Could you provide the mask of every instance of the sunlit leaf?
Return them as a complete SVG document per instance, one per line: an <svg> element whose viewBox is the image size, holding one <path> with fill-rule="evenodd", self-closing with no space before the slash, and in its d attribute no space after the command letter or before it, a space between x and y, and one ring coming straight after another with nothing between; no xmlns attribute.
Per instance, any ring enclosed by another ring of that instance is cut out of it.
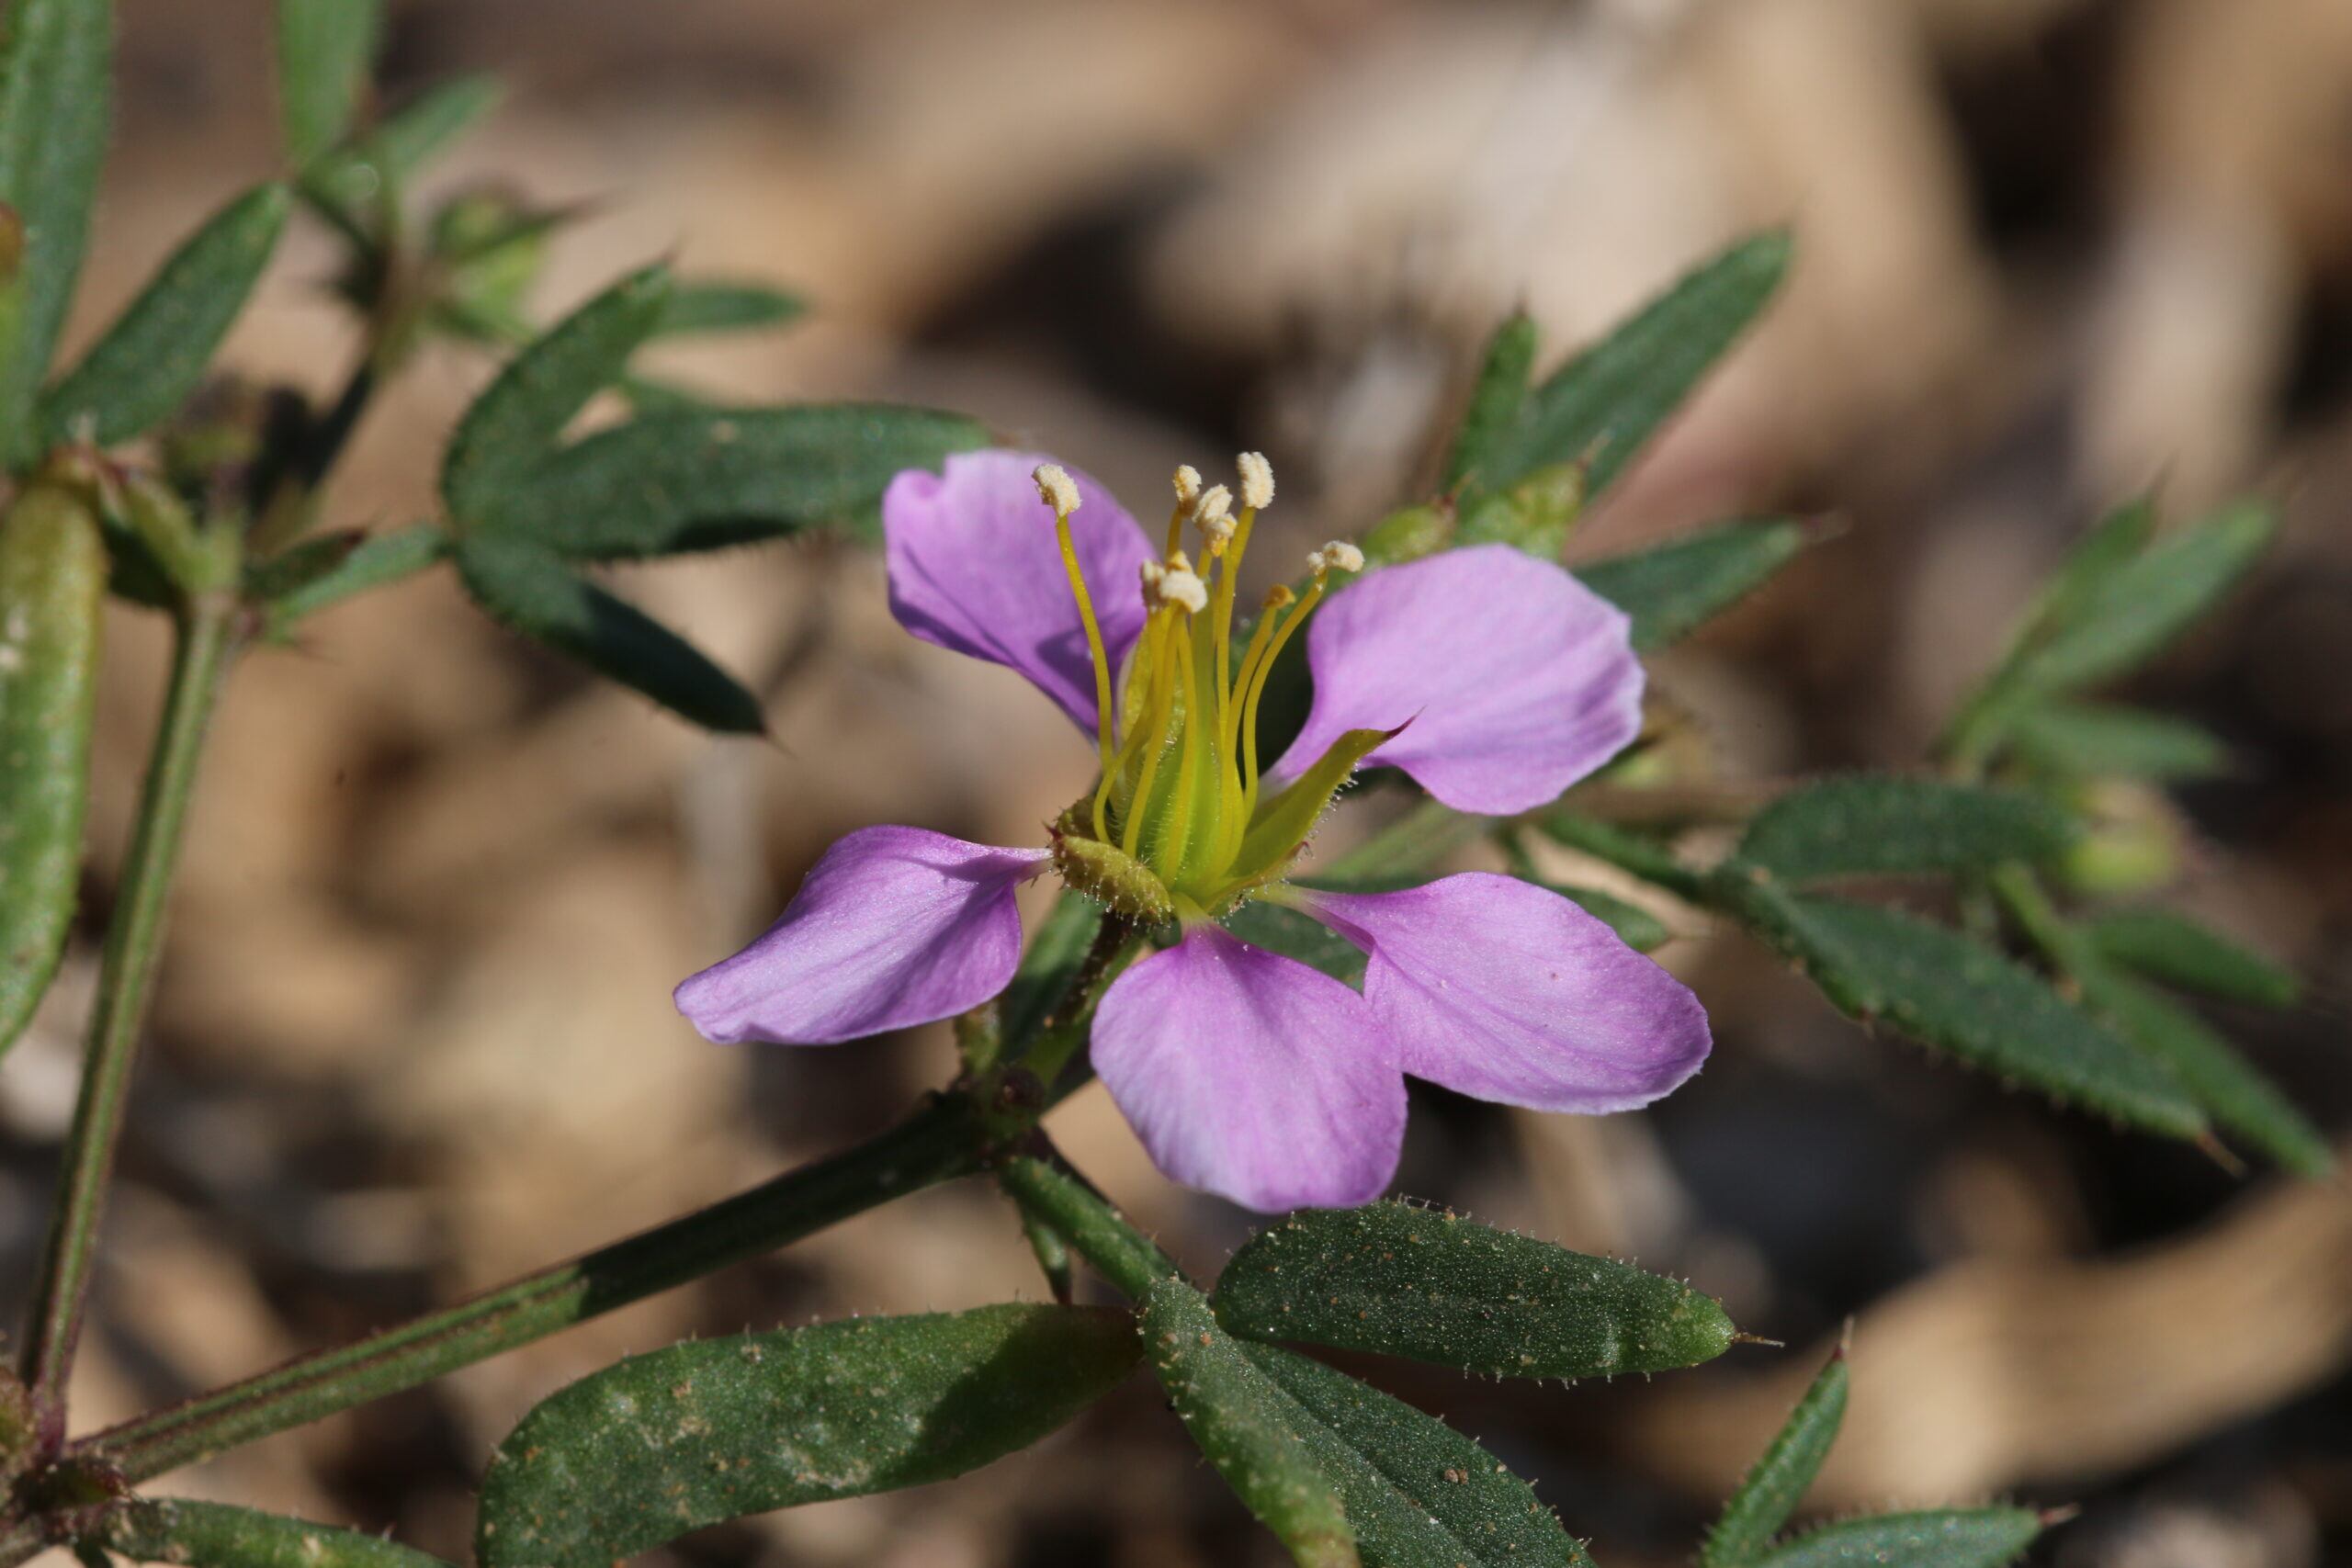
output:
<svg viewBox="0 0 2352 1568"><path fill-rule="evenodd" d="M1220 1321L1235 1334L1396 1355L1490 1375L1573 1379L1680 1368L1711 1359L1731 1346L1736 1331L1718 1303L1679 1281L1442 1213L1383 1201L1350 1211L1304 1211L1261 1232L1238 1252L1218 1280L1214 1303Z"/></svg>
<svg viewBox="0 0 2352 1568"><path fill-rule="evenodd" d="M1124 1311L1007 1303L961 1313L864 1319L684 1344L627 1359L582 1380L539 1404L498 1448L481 1488L476 1551L483 1568L599 1568L711 1524L789 1506L920 1485L961 1474L1036 1442L1098 1399L1131 1371L1138 1354L1135 1324Z"/></svg>

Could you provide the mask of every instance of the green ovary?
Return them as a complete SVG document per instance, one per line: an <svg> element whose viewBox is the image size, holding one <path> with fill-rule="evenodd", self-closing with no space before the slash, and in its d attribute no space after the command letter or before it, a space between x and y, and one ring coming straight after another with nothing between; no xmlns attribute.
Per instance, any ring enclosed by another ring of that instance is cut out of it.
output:
<svg viewBox="0 0 2352 1568"><path fill-rule="evenodd" d="M1267 795L1262 790L1256 739L1258 707L1271 670L1322 597L1330 570L1361 569L1361 554L1340 543L1311 553L1312 581L1303 594L1274 589L1244 646L1234 646L1235 582L1259 510L1272 496L1272 479L1261 457L1246 454L1241 463L1245 507L1233 516L1224 486L1201 494L1193 470L1180 469L1164 558L1143 570L1148 621L1120 680L1108 665L1069 529L1075 496L1040 474L1040 491L1055 508L1064 560L1095 658L1098 693L1118 696L1105 710L1097 739L1102 771L1096 792L1067 811L1054 829L1057 866L1071 885L1136 918L1201 920L1221 914L1252 890L1280 877L1356 762L1387 737L1380 730L1352 731L1291 785ZM1187 522L1202 533L1203 566L1196 571L1179 547Z"/></svg>

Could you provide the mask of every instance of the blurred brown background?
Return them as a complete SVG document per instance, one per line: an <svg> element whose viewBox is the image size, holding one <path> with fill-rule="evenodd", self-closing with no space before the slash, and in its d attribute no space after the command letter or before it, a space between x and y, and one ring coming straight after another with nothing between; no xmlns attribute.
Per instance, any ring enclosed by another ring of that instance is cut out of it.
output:
<svg viewBox="0 0 2352 1568"><path fill-rule="evenodd" d="M1656 673L1732 773L1910 761L2047 564L2095 508L2154 479L2179 512L2252 486L2284 504L2284 543L2228 612L2143 684L2243 747L2240 773L2178 797L2187 904L2311 975L2313 1008L2222 1021L2332 1127L2352 1109L2342 1005L2352 941L2352 6L2344 0L1629 0L1546 6L1410 0L412 1L394 4L385 93L487 67L516 91L434 187L494 181L593 210L555 249L548 310L651 254L805 288L820 313L789 334L677 352L665 368L742 397L897 396L965 407L1148 498L1173 464L1265 447L1299 538L1362 525L1415 481L1485 329L1523 300L1563 351L1742 229L1790 219L1802 241L1796 280L1767 324L1577 543L1599 551L1738 510L1796 509L1835 520L1839 536ZM876 1128L951 1067L940 1032L841 1053L707 1047L671 1013L669 986L761 925L833 834L881 819L1018 842L1084 785L1089 750L1012 677L919 647L891 625L873 559L813 544L631 573L627 585L764 691L780 746L718 743L527 653L433 579L342 610L237 676L200 800L76 1409L91 1426L426 1306L718 1195ZM1648 1117L1526 1119L1428 1096L1417 1111L1405 1190L1690 1278L1791 1347L1630 1387L1498 1386L1396 1367L1382 1381L1487 1440L1618 1568L1676 1562L1847 1314L1859 1314L1855 1413L1815 1502L1832 1509L2013 1495L2087 1506L2039 1559L2076 1568L2303 1568L2352 1554L2352 1206L2340 1188L2226 1175L2195 1153L2120 1137L1848 1027L1752 949L1680 912L1669 961L1708 1000L1719 1043L1708 1073ZM683 1335L1040 1293L1008 1211L978 1186L938 1192L422 1391L172 1478L165 1486L358 1523L461 1559L476 1467L529 1404L581 1371ZM718 1531L663 1560L707 1563L1181 1567L1276 1559L1139 1382L1046 1447L950 1486L802 1510ZM86 337L201 214L273 162L264 4L128 0L119 150L77 322ZM67 1110L96 945L82 942L42 1021L0 1071L0 1275L23 1277ZM334 501L338 523L424 515L440 437L487 366L439 351L373 415ZM160 628L127 612L111 627L88 922L103 916L159 688ZM355 338L322 289L332 251L303 231L231 345L243 370L327 390ZM1158 1178L1096 1089L1057 1113L1063 1145L1182 1255L1212 1269L1245 1221Z"/></svg>

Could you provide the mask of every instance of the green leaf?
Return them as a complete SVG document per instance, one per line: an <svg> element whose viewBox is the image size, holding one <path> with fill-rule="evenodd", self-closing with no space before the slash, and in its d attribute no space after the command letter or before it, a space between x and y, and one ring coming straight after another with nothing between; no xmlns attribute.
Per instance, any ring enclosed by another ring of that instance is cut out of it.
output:
<svg viewBox="0 0 2352 1568"><path fill-rule="evenodd" d="M2233 942L2199 923L2159 908L2114 910L2091 921L2088 935L2098 953L2109 960L2177 987L2234 1001L2275 1008L2293 1007L2301 995L2301 982L2294 973Z"/></svg>
<svg viewBox="0 0 2352 1568"><path fill-rule="evenodd" d="M2197 1101L2171 1073L2067 1003L2032 971L1948 928L1887 908L1825 897L1798 896L1735 859L1710 879L1714 900L1791 960L1843 1011L1866 1022L1878 1021L1982 1070L2030 1087L2060 1103L2078 1103L2130 1126L2191 1140L2206 1133L2206 1119Z"/></svg>
<svg viewBox="0 0 2352 1568"><path fill-rule="evenodd" d="M448 1568L441 1560L372 1535L220 1504L181 1499L136 1500L108 1515L94 1543L139 1562L166 1562L198 1568Z"/></svg>
<svg viewBox="0 0 2352 1568"><path fill-rule="evenodd" d="M1512 434L1525 405L1538 340L1537 324L1522 311L1513 313L1496 329L1486 347L1480 371L1448 454L1442 475L1442 489L1465 498L1499 446Z"/></svg>
<svg viewBox="0 0 2352 1568"><path fill-rule="evenodd" d="M1180 1280L1163 1280L1147 1293L1142 1314L1148 1357L1194 1440L1255 1515L1269 1525L1302 1564L1347 1564L1360 1560L1370 1568L1496 1568L1536 1564L1589 1568L1589 1559L1526 1485L1476 1444L1428 1416L1335 1371L1273 1346L1239 1344L1224 1331L1202 1297Z"/></svg>
<svg viewBox="0 0 2352 1568"><path fill-rule="evenodd" d="M1803 549L1807 540L1803 525L1790 519L1726 522L1708 527L1651 548L1590 563L1575 570L1584 584L1633 616L1634 646L1648 651L1673 643L1760 586Z"/></svg>
<svg viewBox="0 0 2352 1568"><path fill-rule="evenodd" d="M110 0L14 0L0 17L0 203L13 209L23 227L22 270L12 330L0 344L0 467L18 467L31 457L36 426L30 415L80 270L91 209L106 150L110 112L112 23Z"/></svg>
<svg viewBox="0 0 2352 1568"><path fill-rule="evenodd" d="M476 603L499 623L639 692L693 722L720 732L755 734L764 730L759 701L693 646L622 600L574 575L560 559L530 543L497 536L477 535L460 538L456 552L460 577Z"/></svg>
<svg viewBox="0 0 2352 1568"><path fill-rule="evenodd" d="M2157 517L2153 496L2141 495L2116 507L2097 521L2069 550L2035 597L2020 623L2019 649L2075 622L2107 581L2142 553L2154 537Z"/></svg>
<svg viewBox="0 0 2352 1568"><path fill-rule="evenodd" d="M2158 652L2203 613L2240 577L2266 547L2275 529L2275 518L2260 504L2247 502L2164 540L2082 589L2079 599L2054 614L2053 630L2018 658L2012 675L2016 686L2037 693L2071 691L2124 674Z"/></svg>
<svg viewBox="0 0 2352 1568"><path fill-rule="evenodd" d="M2222 1127L2288 1169L2307 1177L2324 1178L2334 1171L2334 1157L2325 1135L2256 1067L2191 1011L2095 960L2076 973L2089 1008L2165 1066L2198 1100Z"/></svg>
<svg viewBox="0 0 2352 1568"><path fill-rule="evenodd" d="M1881 1516L1841 1521L1800 1537L1757 1561L1757 1568L2000 1568L2016 1561L2041 1531L2041 1516L2030 1510L2013 1507L1985 1507Z"/></svg>
<svg viewBox="0 0 2352 1568"><path fill-rule="evenodd" d="M344 139L367 85L381 27L380 0L278 0L277 10L277 65L281 130L290 164L301 168Z"/></svg>
<svg viewBox="0 0 2352 1568"><path fill-rule="evenodd" d="M791 321L806 312L806 303L795 295L756 283L706 281L680 282L674 286L655 331L661 336L732 333L774 327Z"/></svg>
<svg viewBox="0 0 2352 1568"><path fill-rule="evenodd" d="M1784 1424L1734 1493L1707 1538L1699 1558L1700 1568L1741 1568L1763 1553L1794 1511L1821 1468L1837 1436L1848 1403L1849 1373L1842 1347L1816 1377Z"/></svg>
<svg viewBox="0 0 2352 1568"><path fill-rule="evenodd" d="M483 1568L599 1568L715 1523L785 1507L920 1485L961 1474L1036 1442L1100 1398L1131 1371L1139 1353L1134 1324L1123 1311L1006 1303L961 1313L864 1319L684 1344L627 1359L582 1380L537 1406L498 1448L482 1486L476 1551Z"/></svg>
<svg viewBox="0 0 2352 1568"><path fill-rule="evenodd" d="M438 562L449 554L455 541L437 526L420 525L368 536L353 545L341 537L311 542L258 565L247 584L250 593L267 599L272 628L279 631L310 614L349 596L399 580Z"/></svg>
<svg viewBox="0 0 2352 1568"><path fill-rule="evenodd" d="M1877 775L1824 779L1781 795L1753 818L1736 852L1744 861L1788 882L1804 883L1841 876L1954 874L1980 871L2007 861L2037 862L2064 850L2075 835L2068 815L2038 795L1956 784L1930 779Z"/></svg>
<svg viewBox="0 0 2352 1568"><path fill-rule="evenodd" d="M442 494L453 518L468 523L527 499L527 483L566 427L593 397L621 377L629 357L650 334L665 307L669 288L666 271L658 265L631 274L592 299L517 355L466 412L450 442L441 473Z"/></svg>
<svg viewBox="0 0 2352 1568"><path fill-rule="evenodd" d="M504 94L500 83L488 75L476 75L436 85L386 118L363 136L311 162L301 173L300 193L309 203L356 238L368 232L367 212L392 199L435 157L497 107Z"/></svg>
<svg viewBox="0 0 2352 1568"><path fill-rule="evenodd" d="M1441 1213L1390 1201L1350 1211L1304 1211L1261 1232L1238 1252L1217 1281L1216 1316L1234 1334L1396 1355L1490 1375L1571 1379L1684 1368L1721 1355L1736 1333L1719 1303L1674 1280Z"/></svg>
<svg viewBox="0 0 2352 1568"><path fill-rule="evenodd" d="M1598 496L1625 468L1770 299L1787 269L1792 246L1786 231L1775 231L1747 239L1698 267L1534 389L1509 437L1496 443L1481 482L1488 489L1503 489L1540 468L1589 460L1588 496Z"/></svg>
<svg viewBox="0 0 2352 1568"><path fill-rule="evenodd" d="M0 517L0 1055L18 1037L59 965L74 912L90 781L90 745L97 681L101 610L109 567L96 519L87 508L61 490L35 485Z"/></svg>
<svg viewBox="0 0 2352 1568"><path fill-rule="evenodd" d="M876 405L814 405L768 409L661 411L589 436L489 492L469 520L487 531L523 536L567 557L602 558L657 556L768 538L809 527L842 525L873 536L880 495L899 471L914 468L936 468L948 454L985 445L986 430L968 419L932 411Z"/></svg>
<svg viewBox="0 0 2352 1568"><path fill-rule="evenodd" d="M2160 780L2195 779L2217 776L2229 771L2232 755L2226 743L2200 725L2130 706L2052 700L2023 708L2010 722L2009 741L2018 758L2035 769L2067 777L2126 776Z"/></svg>
<svg viewBox="0 0 2352 1568"><path fill-rule="evenodd" d="M1320 971L1352 986L1358 985L1365 968L1365 955L1355 945L1321 922L1298 910L1260 900L1242 904L1225 919L1226 927L1240 940Z"/></svg>
<svg viewBox="0 0 2352 1568"><path fill-rule="evenodd" d="M100 445L111 445L142 433L177 410L200 381L216 349L249 298L282 233L290 203L286 186L272 183L257 186L220 211L183 244L72 371L42 398L40 415L50 443L87 435Z"/></svg>

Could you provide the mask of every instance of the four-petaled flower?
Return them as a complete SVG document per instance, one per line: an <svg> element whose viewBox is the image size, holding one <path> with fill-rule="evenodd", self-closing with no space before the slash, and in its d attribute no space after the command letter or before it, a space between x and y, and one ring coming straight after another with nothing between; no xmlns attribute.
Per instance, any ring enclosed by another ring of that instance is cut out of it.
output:
<svg viewBox="0 0 2352 1568"><path fill-rule="evenodd" d="M1555 565L1500 545L1464 548L1377 571L1332 593L1306 637L1314 700L1301 733L1261 774L1257 709L1273 662L1360 553L1341 543L1313 552L1308 587L1273 590L1242 648L1235 649L1235 574L1273 479L1261 456L1239 460L1240 502L1181 468L1164 550L1096 482L1034 456L990 450L897 476L883 502L891 609L918 638L1018 670L1095 739L1102 783L1053 825L1048 849L992 848L905 826L858 829L831 846L765 935L677 987L677 1006L709 1040L829 1044L957 1014L999 995L1016 969L1022 939L1013 887L1047 868L1131 919L1182 928L1181 940L1133 964L1103 994L1091 1026L1092 1065L1158 1164L1174 1179L1259 1210L1361 1204L1386 1188L1400 1156L1408 1074L1483 1100L1553 1111L1604 1113L1648 1104L1694 1074L1710 1048L1705 1014L1690 992L1569 899L1520 879L1474 872L1390 893L1318 892L1284 880L1311 829L1358 765L1394 765L1449 807L1502 815L1543 806L1608 761L1638 734L1644 678L1622 614ZM1320 919L1366 954L1363 989L1234 937L1218 919L1248 898L1272 898ZM1198 532L1199 566L1178 548L1188 523Z"/></svg>

